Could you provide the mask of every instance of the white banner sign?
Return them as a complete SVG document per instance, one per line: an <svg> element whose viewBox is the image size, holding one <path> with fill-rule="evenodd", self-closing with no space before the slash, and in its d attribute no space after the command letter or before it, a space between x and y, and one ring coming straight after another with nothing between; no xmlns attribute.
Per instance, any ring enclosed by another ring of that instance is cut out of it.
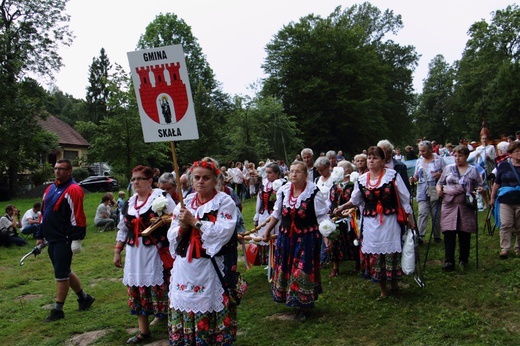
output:
<svg viewBox="0 0 520 346"><path fill-rule="evenodd" d="M198 131L191 91L182 45L175 45L131 52L127 52L138 103L144 138L144 142L177 141L199 139Z"/></svg>

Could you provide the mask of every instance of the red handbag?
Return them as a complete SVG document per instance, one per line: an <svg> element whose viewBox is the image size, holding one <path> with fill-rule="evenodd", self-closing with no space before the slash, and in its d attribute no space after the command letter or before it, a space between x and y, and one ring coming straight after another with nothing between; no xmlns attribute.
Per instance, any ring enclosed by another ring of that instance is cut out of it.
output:
<svg viewBox="0 0 520 346"><path fill-rule="evenodd" d="M408 218L407 214L405 210L402 206L400 200L397 187L395 183L395 178L392 182L394 186L394 189L396 194L397 206L398 206L397 211L397 222L401 225L406 226L408 222Z"/></svg>
<svg viewBox="0 0 520 346"><path fill-rule="evenodd" d="M256 244L248 244L246 247L246 259L249 265L256 266L260 265L261 261L260 260L260 255L258 247Z"/></svg>

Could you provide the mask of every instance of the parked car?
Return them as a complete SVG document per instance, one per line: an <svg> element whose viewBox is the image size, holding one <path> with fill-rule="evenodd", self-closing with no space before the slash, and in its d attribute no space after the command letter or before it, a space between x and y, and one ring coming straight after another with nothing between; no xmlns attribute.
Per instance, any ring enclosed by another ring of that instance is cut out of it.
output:
<svg viewBox="0 0 520 346"><path fill-rule="evenodd" d="M114 178L109 176L90 176L78 183L81 187L91 192L104 191L115 191L119 189L119 185L118 181Z"/></svg>

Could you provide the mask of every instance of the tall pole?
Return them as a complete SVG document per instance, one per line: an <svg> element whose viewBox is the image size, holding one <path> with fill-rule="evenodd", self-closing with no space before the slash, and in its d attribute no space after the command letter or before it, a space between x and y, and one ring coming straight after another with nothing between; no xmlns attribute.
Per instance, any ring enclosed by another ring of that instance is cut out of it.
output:
<svg viewBox="0 0 520 346"><path fill-rule="evenodd" d="M179 169L176 155L174 141L170 141L170 145L171 149L173 162L176 179L177 189L178 194L181 205L181 207L184 207L184 203L182 191L182 187L180 183L180 180Z"/></svg>

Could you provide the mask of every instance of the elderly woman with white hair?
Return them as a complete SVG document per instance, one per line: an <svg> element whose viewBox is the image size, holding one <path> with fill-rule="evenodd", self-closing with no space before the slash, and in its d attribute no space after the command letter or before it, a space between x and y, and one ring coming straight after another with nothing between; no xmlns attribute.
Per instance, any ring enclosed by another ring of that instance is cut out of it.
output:
<svg viewBox="0 0 520 346"><path fill-rule="evenodd" d="M164 194L166 198L171 198L172 201L176 204L180 202L180 198L178 193L177 192L177 186L175 172L169 173L170 172L164 173L160 176L158 180L158 187L167 193Z"/></svg>
<svg viewBox="0 0 520 346"><path fill-rule="evenodd" d="M394 147L392 143L385 139L384 140L380 140L377 144L378 147L382 148L385 154L385 161L384 163L386 168L389 168L394 170L400 175L406 186L409 192L411 190L408 177L407 167L404 163L397 160L393 158L393 153Z"/></svg>
<svg viewBox="0 0 520 346"><path fill-rule="evenodd" d="M501 250L499 256L502 259L507 259L511 248L512 237L516 232L516 240L514 246L515 255L520 257L520 159L520 142L514 141L509 144L507 151L510 157L497 166L496 179L492 189L491 198L491 204L495 206L495 219L500 229L500 244Z"/></svg>
<svg viewBox="0 0 520 346"><path fill-rule="evenodd" d="M354 162L356 166L358 172L360 176L368 171L367 162L367 155L363 153L359 154L354 156Z"/></svg>
<svg viewBox="0 0 520 346"><path fill-rule="evenodd" d="M441 243L440 220L439 213L440 203L436 189L436 184L441 175L443 170L446 165L442 157L433 152L433 147L431 142L424 140L418 144L420 156L416 163L414 175L410 179L410 184L417 183L417 197L419 213L418 220L419 244L423 244L423 239L426 233L427 225L429 216L431 216L433 221L433 235L436 243Z"/></svg>
<svg viewBox="0 0 520 346"><path fill-rule="evenodd" d="M352 216L347 216L344 221L339 223L339 233L338 237L330 242L327 251L333 267L330 276L335 277L339 275L339 267L340 261L346 261L351 260L355 261L355 268L351 271L355 273L360 271L360 257L358 237L352 224L353 219ZM335 185L330 196L331 201L330 212L332 214L334 210L341 205L347 203L350 199L356 181L359 175L355 170L355 165L346 160L338 162L338 167L343 168L343 180Z"/></svg>
<svg viewBox="0 0 520 346"><path fill-rule="evenodd" d="M330 192L332 187L333 187L334 183L331 173L331 165L330 160L326 157L319 157L315 162L314 166L315 166L320 175L319 177L315 178L314 182L318 187L325 200L329 201Z"/></svg>
<svg viewBox="0 0 520 346"><path fill-rule="evenodd" d="M328 150L325 156L330 162L330 165L331 169L337 166L337 155L335 151L331 150L329 152Z"/></svg>

